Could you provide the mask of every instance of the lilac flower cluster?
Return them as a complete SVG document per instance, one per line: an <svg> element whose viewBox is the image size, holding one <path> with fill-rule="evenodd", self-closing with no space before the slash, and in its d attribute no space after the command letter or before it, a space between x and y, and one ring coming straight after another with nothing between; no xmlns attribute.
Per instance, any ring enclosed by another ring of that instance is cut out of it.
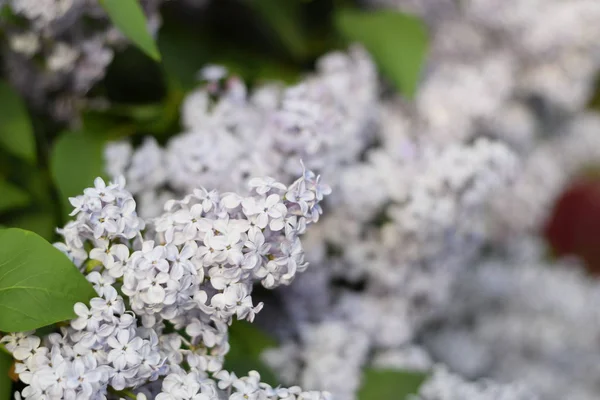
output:
<svg viewBox="0 0 600 400"><path fill-rule="evenodd" d="M566 2L559 0L472 0L463 2L452 0L360 0L367 6L390 9L417 15L426 21L430 34L430 46L427 64L414 104L401 107L409 112L423 134L443 143L476 136L482 133L501 139L522 151L530 149L561 121L582 111L593 92L596 77L600 67L600 44L594 39L600 32L600 27L587 22L600 18L600 4L593 0L574 0Z"/></svg>
<svg viewBox="0 0 600 400"><path fill-rule="evenodd" d="M373 140L373 123L376 112L378 84L375 68L367 53L361 47L353 47L348 53L336 52L324 56L317 64L318 71L290 88L275 84L264 85L249 93L244 83L235 77L227 77L224 70L215 66L207 67L202 75L205 81L202 86L189 94L183 102L181 121L185 130L170 139L165 148L159 147L154 138L148 137L139 148L135 149L127 142L113 143L106 147L105 155L107 172L114 177L124 174L132 192L139 201L141 215L154 217L160 214L163 196L172 197L172 193L183 194L200 185L213 187L225 191L243 191L248 176L272 176L282 182L290 183L298 173L297 159L302 159L308 167L328 177L337 187L339 173L347 165L353 163Z"/></svg>
<svg viewBox="0 0 600 400"><path fill-rule="evenodd" d="M526 387L521 384L500 384L490 380L482 380L474 383L466 381L459 376L451 373L444 366L437 366L434 370L432 376L422 385L417 396L409 396L409 400L491 400L537 400L540 398L532 392Z"/></svg>
<svg viewBox="0 0 600 400"><path fill-rule="evenodd" d="M6 41L3 45L2 61L9 80L35 106L49 111L55 117L62 120L70 120L75 117L77 109L82 107L85 95L92 86L102 78L114 55L114 50L124 45L126 41L122 34L110 24L105 12L97 1L83 0L1 0L0 6L7 5L5 12L13 14L24 22L14 23L12 19L3 16L0 22L0 26ZM149 29L155 33L160 23L159 7L164 0L143 0L141 3L149 21Z"/></svg>
<svg viewBox="0 0 600 400"><path fill-rule="evenodd" d="M53 333L41 339L30 332L6 336L1 339L17 361L15 371L22 382L28 385L20 394L24 399L105 399L107 384L117 391L130 387L135 387L156 379L167 372L168 368L159 347L159 340L156 332L137 326L135 315L126 309L123 298L117 294L113 281L95 271L86 277L93 282L99 296L91 300L89 307L80 302L75 305L75 311L79 318L72 321L69 328L62 327L60 333Z"/></svg>
<svg viewBox="0 0 600 400"><path fill-rule="evenodd" d="M274 388L260 381L260 375L252 370L245 378L223 369L223 360L229 350L228 329L234 318L252 321L262 307L262 303L254 305L251 295L253 283L259 281L267 288L290 284L296 274L306 269L300 237L308 225L317 222L322 211L319 202L331 191L313 172L305 170L302 176L291 185L286 186L270 178L250 179L251 194L244 196L199 188L181 200L168 201L163 216L146 222L137 216L135 200L125 189L123 179L107 184L100 178L80 196L70 199L76 219L58 231L64 236L64 242L56 244L85 274L98 294L89 304L77 303L74 308L77 317L67 326L42 338L31 332L6 335L1 340L17 361L16 372L26 387L16 396L28 399L104 399L127 395L133 388L140 393L138 397L153 396L160 400L276 399L327 400L328 393L304 392L298 387Z"/></svg>
<svg viewBox="0 0 600 400"><path fill-rule="evenodd" d="M249 94L236 78L223 79L225 71L213 66L203 69L206 84L186 98L182 112L182 123L188 130L173 138L163 150L150 137L135 151L126 143L111 144L106 150L106 167L110 175L125 174L133 183L136 198L140 200L145 215L156 216L163 196L188 191L203 181L233 191L250 171L262 171L286 183L290 179L289 154L302 155L307 166L326 172L337 184L330 199L328 216L303 239L310 244L307 259L313 267L288 288L278 292L286 317L279 313L269 318L285 343L279 353L271 351L266 359L281 375L285 383L332 391L341 399L353 399L359 386L362 369L372 362L368 354L404 350L447 300L457 271L462 268L487 237L482 215L492 194L506 187L518 171L517 156L504 144L485 138L443 146L414 133L405 116L389 104L379 102L373 64L361 48L354 48L346 55L336 52L321 59L318 72L297 85L282 90L266 85ZM199 224L197 216L208 195L204 193L186 212L158 218L157 229L170 241L174 224L181 224L180 232ZM281 223L266 216L278 215L276 197L267 196L257 211L256 222L264 226ZM235 257L235 246L224 253L213 246L219 257ZM359 293L333 282L364 285ZM269 286L268 265L266 270L259 269L263 285ZM242 211L256 206L240 203ZM352 352L342 350L351 342Z"/></svg>
<svg viewBox="0 0 600 400"><path fill-rule="evenodd" d="M597 279L587 277L578 259L548 261L547 250L540 241L517 234L506 248L480 260L461 272L450 300L439 317L435 329L427 329L422 338L432 356L459 374L470 379L483 376L502 382L517 380L525 382L545 399L593 399L597 396L595 387L600 384L599 371L600 350L597 340L600 330L600 312L596 306L600 296L600 284Z"/></svg>
<svg viewBox="0 0 600 400"><path fill-rule="evenodd" d="M311 250L307 255L313 267L281 295L290 317L282 322L281 335L290 339L278 352L269 351L265 358L291 382L313 382L344 399L356 399L356 391L347 384L348 377L358 380L361 374L360 363L371 366L391 353L399 356L385 360L390 367L427 369L425 363L417 363L401 351L419 343L421 353L429 352L469 379L488 376L504 383L522 378L545 398L594 400L597 386L598 344L589 342L597 328L588 305L596 303L596 295L582 283L548 290L539 289L534 280L511 270L498 278L515 260L502 258L494 274L487 269L481 281L460 285L475 271L483 244L500 251L514 240L527 240L538 231L552 210L552 204L569 179L588 166L598 164L598 114L586 110L600 66L598 42L593 39L598 28L584 22L600 15L600 3L594 1L398 0L364 0L371 6L387 5L425 17L430 29L431 49L416 98L411 103L401 98L380 101L376 136L381 146L365 150L362 158L340 168L340 187L329 201L334 205L323 223L307 236ZM347 354L336 350L352 337L362 336L372 340L372 348ZM538 257L534 262L539 284L564 276ZM331 352L319 358L319 340L308 335L318 336L324 341L339 338ZM548 303L570 311L546 314L535 307ZM476 311L452 313L454 304L464 306L477 303ZM482 173L482 191L467 189ZM422 340L438 328L445 333L437 340ZM453 398L450 386L438 393L439 398ZM492 302L473 301L472 290ZM480 398L498 398L493 392L482 392ZM466 192L450 182L466 182ZM344 335L336 335L338 322L344 326ZM423 161L424 148L435 156ZM498 306L508 309L498 317ZM497 155L473 167L493 153ZM585 352L577 342L588 344Z"/></svg>

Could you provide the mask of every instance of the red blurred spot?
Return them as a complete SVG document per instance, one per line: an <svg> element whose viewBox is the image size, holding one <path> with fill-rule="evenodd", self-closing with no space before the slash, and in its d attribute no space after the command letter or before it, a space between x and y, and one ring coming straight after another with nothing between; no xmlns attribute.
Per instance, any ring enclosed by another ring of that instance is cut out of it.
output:
<svg viewBox="0 0 600 400"><path fill-rule="evenodd" d="M556 203L552 214L544 230L545 236L555 251L557 255L575 255L584 260L589 272L600 275L600 178L580 178L565 190Z"/></svg>

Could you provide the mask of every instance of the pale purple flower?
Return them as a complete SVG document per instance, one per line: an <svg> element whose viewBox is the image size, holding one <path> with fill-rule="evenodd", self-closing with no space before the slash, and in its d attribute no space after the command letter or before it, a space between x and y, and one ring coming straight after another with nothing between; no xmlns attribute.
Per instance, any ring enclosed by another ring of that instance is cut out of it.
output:
<svg viewBox="0 0 600 400"><path fill-rule="evenodd" d="M79 389L84 398L90 398L94 390L93 385L101 379L102 375L100 371L95 366L92 368L86 368L82 360L74 360L68 372L67 388L74 389Z"/></svg>
<svg viewBox="0 0 600 400"><path fill-rule="evenodd" d="M96 330L99 326L101 321L103 320L101 311L99 310L88 309L88 307L83 303L79 302L74 305L74 312L79 317L71 321L71 325L74 329L79 330L87 330L92 331Z"/></svg>
<svg viewBox="0 0 600 400"><path fill-rule="evenodd" d="M140 364L141 358L139 351L142 347L144 343L142 339L138 337L131 337L129 330L119 330L116 335L108 338L107 343L112 349L108 354L108 361L112 363L117 369L123 369L127 366L136 366Z"/></svg>
<svg viewBox="0 0 600 400"><path fill-rule="evenodd" d="M93 311L101 312L105 318L112 318L112 316L116 314L119 315L124 313L125 309L124 303L122 298L118 294L116 290L112 287L106 287L102 298L97 297L90 300L90 304Z"/></svg>
<svg viewBox="0 0 600 400"><path fill-rule="evenodd" d="M286 190L286 186L278 181L271 177L264 177L260 178L252 178L248 183L249 187L255 190L258 195L264 195L273 190L282 191L282 192Z"/></svg>
<svg viewBox="0 0 600 400"><path fill-rule="evenodd" d="M84 195L90 198L99 198L102 202L107 203L113 202L115 199L115 195L113 192L113 188L109 186L108 187L102 178L98 177L94 180L94 188L88 188L84 190Z"/></svg>
<svg viewBox="0 0 600 400"><path fill-rule="evenodd" d="M283 229L284 225L284 221L283 219L287 212L285 205L281 201L280 195L272 194L267 197L256 198L250 197L243 200L242 205L244 212L247 216L256 216L257 219L256 224L259 228L263 229L269 226L274 232Z"/></svg>
<svg viewBox="0 0 600 400"><path fill-rule="evenodd" d="M103 296L108 289L107 288L112 286L115 282L115 278L109 275L105 272L101 274L97 271L93 271L88 274L86 278L89 282L93 284L94 288L99 296Z"/></svg>
<svg viewBox="0 0 600 400"><path fill-rule="evenodd" d="M148 275L138 283L137 289L142 292L142 298L145 303L150 304L160 304L165 300L166 294L164 287L162 285L167 283L170 279L169 274L165 272L155 272Z"/></svg>

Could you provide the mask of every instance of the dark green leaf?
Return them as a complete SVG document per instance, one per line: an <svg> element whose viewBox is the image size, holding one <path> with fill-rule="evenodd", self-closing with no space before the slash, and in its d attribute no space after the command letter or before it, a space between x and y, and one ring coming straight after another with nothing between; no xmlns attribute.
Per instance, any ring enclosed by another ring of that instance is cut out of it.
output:
<svg viewBox="0 0 600 400"><path fill-rule="evenodd" d="M0 301L0 330L7 332L27 331L75 317L73 307L76 302L87 302L96 295L92 286L66 256L37 234L17 228L0 229Z"/></svg>
<svg viewBox="0 0 600 400"><path fill-rule="evenodd" d="M200 83L198 79L198 71L208 64L216 64L225 66L231 74L239 76L246 82L252 83L256 81L267 80L281 80L291 83L296 81L300 75L300 69L297 65L281 62L280 60L251 51L247 48L222 39L204 31L183 26L177 25L175 21L166 20L160 31L158 42L163 58L162 64L171 92L167 98L167 107L171 104L178 104L184 93L197 87ZM170 98L178 101L170 102Z"/></svg>
<svg viewBox="0 0 600 400"><path fill-rule="evenodd" d="M15 186L11 183L6 181L0 181L0 212L2 212L16 208L21 207L28 205L30 201L30 197L26 192L19 188Z"/></svg>
<svg viewBox="0 0 600 400"><path fill-rule="evenodd" d="M160 59L160 54L154 40L148 30L148 25L142 8L137 0L100 0L100 4L104 7L110 18L116 27L130 40L153 59L159 61Z"/></svg>
<svg viewBox="0 0 600 400"><path fill-rule="evenodd" d="M141 104L160 102L166 94L166 88L161 65L157 63L137 47L131 46L117 53L108 67L103 82L102 87L109 102L114 103ZM132 71L140 71L141 73L132 73Z"/></svg>
<svg viewBox="0 0 600 400"><path fill-rule="evenodd" d="M110 109L102 112L92 111L83 112L81 117L83 126L82 129L86 135L91 135L108 140L118 140L134 134L137 130L137 126L130 122L122 119L122 116L112 114Z"/></svg>
<svg viewBox="0 0 600 400"><path fill-rule="evenodd" d="M0 350L0 400L8 400L12 399L11 392L12 386L12 382L9 376L9 372L13 362L12 358Z"/></svg>
<svg viewBox="0 0 600 400"><path fill-rule="evenodd" d="M172 89L183 90L189 90L193 88L198 84L197 75L200 68L210 62L214 62L210 56L211 52L207 47L207 41L203 34L191 29L185 29L185 27L179 26L170 21L166 21L159 33L158 42L163 60L162 64L168 83Z"/></svg>
<svg viewBox="0 0 600 400"><path fill-rule="evenodd" d="M348 40L359 42L369 51L384 74L408 97L413 97L416 91L421 72L426 56L428 40L426 28L422 21L412 16L390 11L361 12L356 10L346 9L338 12L336 16L336 24L338 29Z"/></svg>
<svg viewBox="0 0 600 400"><path fill-rule="evenodd" d="M3 110L0 114L0 145L9 152L31 163L35 162L36 154L35 138L32 124L28 113L24 103L18 94L5 82L0 82L0 106Z"/></svg>
<svg viewBox="0 0 600 400"><path fill-rule="evenodd" d="M262 351L268 348L277 346L276 342L255 326L245 321L235 321L230 328L229 333L229 341L231 348L225 359L225 369L235 372L239 376L246 376L250 370L255 370L259 372L263 381L272 385L277 385L277 380L272 370L260 360L260 355Z"/></svg>
<svg viewBox="0 0 600 400"><path fill-rule="evenodd" d="M381 369L367 369L364 374L363 379L363 384L359 391L358 400L370 400L374 399L381 400L403 400L409 395L418 393L419 388L427 377L427 374L422 372L399 370Z"/></svg>
<svg viewBox="0 0 600 400"><path fill-rule="evenodd" d="M110 116L104 111L100 112L100 111L87 110L81 114L81 118L83 127L82 130L91 135L103 135L107 132L114 129L118 126L118 122L111 116Z"/></svg>
<svg viewBox="0 0 600 400"><path fill-rule="evenodd" d="M301 58L306 55L307 49L301 22L301 3L296 0L253 0L248 4L254 8L266 24L271 28L288 51L296 58Z"/></svg>
<svg viewBox="0 0 600 400"><path fill-rule="evenodd" d="M93 135L80 132L65 132L58 139L55 144L51 154L50 165L52 177L59 190L59 194L63 205L63 211L67 214L72 210L68 198L81 194L85 188L90 186L96 177L104 175L103 166L103 159L104 139L97 135Z"/></svg>

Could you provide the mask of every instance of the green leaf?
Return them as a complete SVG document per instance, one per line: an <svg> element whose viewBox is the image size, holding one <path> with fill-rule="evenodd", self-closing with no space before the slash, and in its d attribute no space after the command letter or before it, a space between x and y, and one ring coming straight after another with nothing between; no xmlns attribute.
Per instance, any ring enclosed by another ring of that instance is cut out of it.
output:
<svg viewBox="0 0 600 400"><path fill-rule="evenodd" d="M383 369L367 369L364 374L363 379L363 384L359 391L358 400L370 400L374 399L381 400L403 400L409 395L418 393L419 388L427 377L426 373L414 371Z"/></svg>
<svg viewBox="0 0 600 400"><path fill-rule="evenodd" d="M0 400L8 400L12 399L11 393L12 391L12 382L9 375L9 372L13 362L12 358L6 354L0 351Z"/></svg>
<svg viewBox="0 0 600 400"><path fill-rule="evenodd" d="M76 302L87 302L96 295L92 286L65 255L35 233L15 228L0 230L0 299L0 330L7 332L27 331L76 317L72 308Z"/></svg>
<svg viewBox="0 0 600 400"><path fill-rule="evenodd" d="M231 74L240 76L245 82L255 83L260 80L281 80L291 83L297 81L300 76L300 69L297 64L283 62L272 57L248 50L247 46L239 46L232 42L214 35L201 29L184 26L176 19L166 17L159 34L158 41L163 60L162 65L171 92L167 98L166 108L179 104L185 93L197 87L200 83L198 79L198 71L207 64L216 64L225 66Z"/></svg>
<svg viewBox="0 0 600 400"><path fill-rule="evenodd" d="M50 161L51 174L58 188L63 210L66 216L72 209L67 198L76 196L82 193L85 188L90 186L96 177L100 176L104 176L103 163L103 159L104 139L98 135L93 135L80 132L65 132L57 140L52 150Z"/></svg>
<svg viewBox="0 0 600 400"><path fill-rule="evenodd" d="M82 131L84 131L86 135L93 135L108 140L118 140L133 135L138 129L138 127L129 121L124 121L122 117L123 116L113 115L110 109L101 112L97 111L86 111L81 114L82 124Z"/></svg>
<svg viewBox="0 0 600 400"><path fill-rule="evenodd" d="M278 39L295 58L303 58L307 53L307 48L301 21L301 3L296 0L253 0L247 4L250 4L261 18L276 34Z"/></svg>
<svg viewBox="0 0 600 400"><path fill-rule="evenodd" d="M100 4L104 7L110 18L116 27L130 40L148 55L156 61L160 61L160 53L153 39L148 30L148 25L142 8L137 0L100 0Z"/></svg>
<svg viewBox="0 0 600 400"><path fill-rule="evenodd" d="M0 146L19 158L34 164L36 158L36 151L35 138L32 124L27 110L23 101L13 88L6 83L0 81L0 106L2 110L0 113Z"/></svg>
<svg viewBox="0 0 600 400"><path fill-rule="evenodd" d="M239 376L246 376L250 370L255 370L259 372L261 376L261 380L274 386L277 386L277 380L272 370L260 360L260 355L264 349L278 346L276 342L259 329L246 321L234 321L229 330L229 341L231 348L225 359L224 368L235 373Z"/></svg>
<svg viewBox="0 0 600 400"><path fill-rule="evenodd" d="M425 61L428 44L428 37L426 28L422 21L415 17L391 11L362 12L350 9L346 9L337 12L335 19L337 29L350 41L360 42L371 54L381 70L407 97L412 98L416 92L421 71Z"/></svg>
<svg viewBox="0 0 600 400"><path fill-rule="evenodd" d="M158 39L158 44L163 57L162 66L168 82L172 89L183 90L187 91L192 89L198 85L197 74L200 68L210 62L214 62L210 56L211 53L208 47L207 41L203 33L185 27L179 26L171 21L167 20L161 28Z"/></svg>
<svg viewBox="0 0 600 400"><path fill-rule="evenodd" d="M0 181L0 212L2 212L16 208L22 207L28 205L30 201L30 197L26 192L19 188L15 186L11 183L6 181Z"/></svg>

